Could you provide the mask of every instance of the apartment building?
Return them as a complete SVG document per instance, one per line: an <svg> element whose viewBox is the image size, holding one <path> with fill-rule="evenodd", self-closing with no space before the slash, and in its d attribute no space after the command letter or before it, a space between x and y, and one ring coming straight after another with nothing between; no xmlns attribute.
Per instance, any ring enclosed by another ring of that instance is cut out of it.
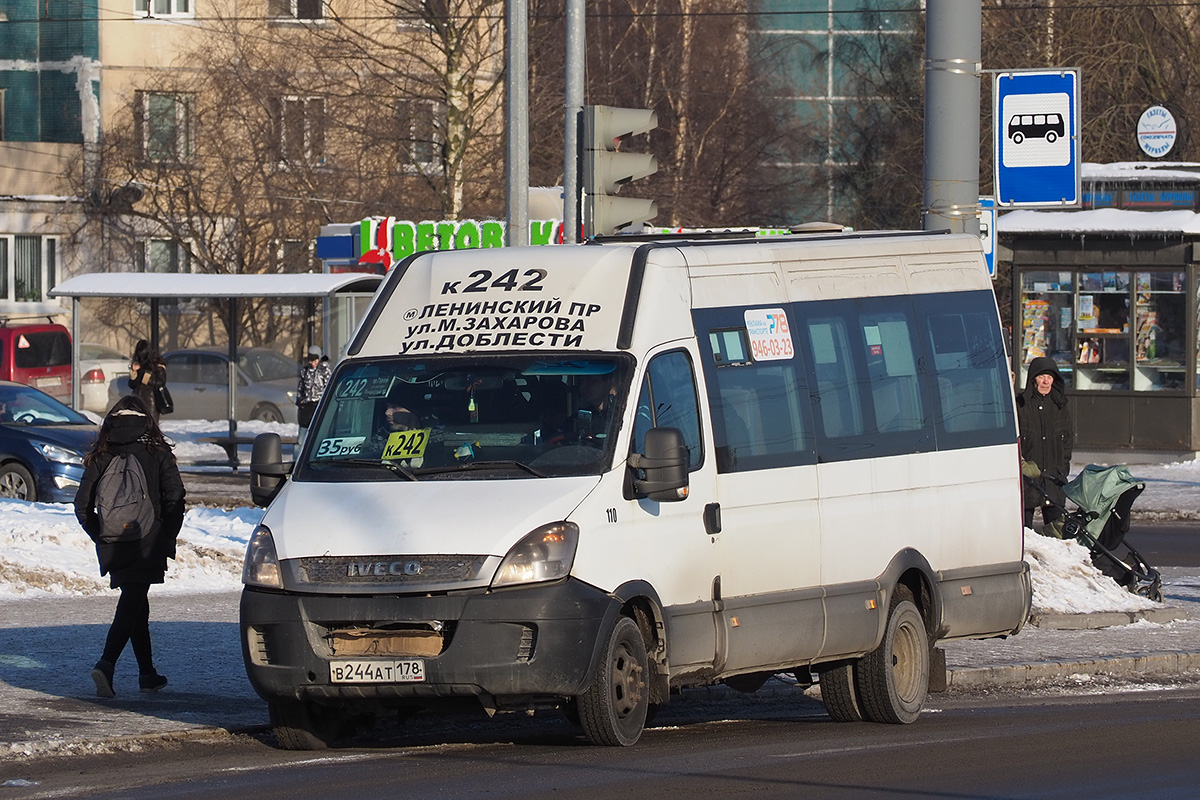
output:
<svg viewBox="0 0 1200 800"><path fill-rule="evenodd" d="M494 202L495 151L502 135L502 5L451 3L438 7L401 0L116 0L0 0L0 317L63 314L65 308L48 295L57 283L82 272L304 272L319 266L309 251L322 223L374 214L378 207L419 217L466 213Z"/></svg>

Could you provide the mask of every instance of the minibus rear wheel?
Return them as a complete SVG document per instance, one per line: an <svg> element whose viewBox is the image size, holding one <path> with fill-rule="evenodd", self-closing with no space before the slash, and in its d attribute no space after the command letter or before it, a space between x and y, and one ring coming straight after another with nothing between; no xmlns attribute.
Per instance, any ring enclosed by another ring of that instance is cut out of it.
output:
<svg viewBox="0 0 1200 800"><path fill-rule="evenodd" d="M299 700L273 700L268 703L271 724L278 743L285 750L318 750L327 748L339 734L342 726L340 716L336 710Z"/></svg>
<svg viewBox="0 0 1200 800"><path fill-rule="evenodd" d="M818 669L820 693L828 714L836 722L860 722L864 719L858 698L854 675L854 661L846 661L834 664L820 665Z"/></svg>
<svg viewBox="0 0 1200 800"><path fill-rule="evenodd" d="M893 593L886 627L881 645L858 661L855 667L855 678L863 714L868 721L907 724L918 718L928 692L930 664L930 647L923 619L907 587L897 586Z"/></svg>
<svg viewBox="0 0 1200 800"><path fill-rule="evenodd" d="M648 683L648 658L644 641L636 623L628 617L620 617L610 631L601 661L591 684L585 692L577 697L578 716L586 737L594 744L609 746L630 746L638 741L646 723L650 690Z"/></svg>

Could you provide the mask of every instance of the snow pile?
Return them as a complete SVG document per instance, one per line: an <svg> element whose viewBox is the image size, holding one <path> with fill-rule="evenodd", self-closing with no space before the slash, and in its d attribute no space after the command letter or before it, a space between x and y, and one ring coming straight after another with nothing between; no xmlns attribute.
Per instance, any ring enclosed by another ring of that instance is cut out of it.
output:
<svg viewBox="0 0 1200 800"><path fill-rule="evenodd" d="M1075 541L1053 539L1026 529L1025 546L1025 559L1030 565L1033 593L1033 610L1042 613L1086 613L1102 611L1136 611L1160 605L1127 591L1093 565L1087 548Z"/></svg>
<svg viewBox="0 0 1200 800"><path fill-rule="evenodd" d="M93 544L78 524L72 506L0 499L0 596L21 597L44 595L90 595L108 587L108 577L100 577ZM177 592L238 590L240 586L242 560L250 534L262 515L262 509L241 508L230 511L197 507L187 512L179 538L177 559L170 563L165 590Z"/></svg>

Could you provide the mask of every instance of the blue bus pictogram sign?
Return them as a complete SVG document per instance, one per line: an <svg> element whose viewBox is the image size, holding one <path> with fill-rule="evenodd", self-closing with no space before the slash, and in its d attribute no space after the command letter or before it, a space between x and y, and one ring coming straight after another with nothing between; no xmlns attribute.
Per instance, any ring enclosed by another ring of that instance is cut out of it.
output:
<svg viewBox="0 0 1200 800"><path fill-rule="evenodd" d="M1078 70L1030 70L997 73L994 81L995 157L995 198L997 207L1072 207L1080 204L1079 109Z"/></svg>

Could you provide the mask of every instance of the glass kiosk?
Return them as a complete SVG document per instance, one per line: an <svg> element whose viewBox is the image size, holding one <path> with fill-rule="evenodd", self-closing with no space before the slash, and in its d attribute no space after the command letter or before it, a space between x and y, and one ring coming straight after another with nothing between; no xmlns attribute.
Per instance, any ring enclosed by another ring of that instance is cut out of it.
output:
<svg viewBox="0 0 1200 800"><path fill-rule="evenodd" d="M1077 448L1100 447L1200 450L1200 430L1191 406L1200 402L1200 381L1196 376L1197 329L1200 324L1196 270L1172 266L1161 268L1078 267L1071 269L1015 268L1016 377L1018 389L1025 387L1028 363L1043 355L1055 359L1072 397L1075 416Z"/></svg>

